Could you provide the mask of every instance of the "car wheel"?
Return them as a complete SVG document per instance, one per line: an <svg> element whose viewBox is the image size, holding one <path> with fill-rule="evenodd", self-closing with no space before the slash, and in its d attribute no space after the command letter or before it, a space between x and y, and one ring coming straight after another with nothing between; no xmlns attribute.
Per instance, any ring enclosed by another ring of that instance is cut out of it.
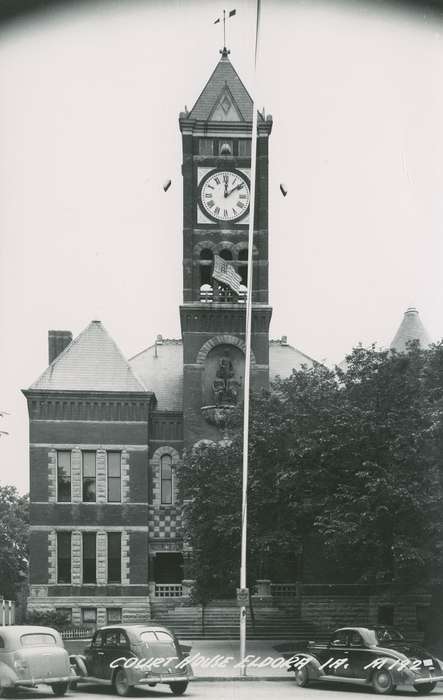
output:
<svg viewBox="0 0 443 700"><path fill-rule="evenodd" d="M87 668L85 663L83 659L79 656L72 658L71 665L74 669L76 673L76 675L84 677L86 677L88 674Z"/></svg>
<svg viewBox="0 0 443 700"><path fill-rule="evenodd" d="M65 695L66 692L68 688L68 683L66 682L57 682L59 683L55 683L51 684L52 690L54 695L59 697Z"/></svg>
<svg viewBox="0 0 443 700"><path fill-rule="evenodd" d="M308 685L309 681L309 675L308 671L306 667L302 667L302 668L295 669L295 680L296 684L300 687L304 687Z"/></svg>
<svg viewBox="0 0 443 700"><path fill-rule="evenodd" d="M415 686L414 687L416 691L419 695L425 695L433 691L436 686L436 682L429 682L431 683L422 684Z"/></svg>
<svg viewBox="0 0 443 700"><path fill-rule="evenodd" d="M117 695L124 697L128 696L133 691L133 687L130 683L126 671L121 668L116 671L114 678L113 684Z"/></svg>
<svg viewBox="0 0 443 700"><path fill-rule="evenodd" d="M396 688L391 674L388 670L380 669L373 675L372 679L372 683L374 691L379 694L389 694L393 692Z"/></svg>
<svg viewBox="0 0 443 700"><path fill-rule="evenodd" d="M175 682L169 683L171 691L173 695L178 696L183 695L186 691L188 685L188 681L179 681Z"/></svg>

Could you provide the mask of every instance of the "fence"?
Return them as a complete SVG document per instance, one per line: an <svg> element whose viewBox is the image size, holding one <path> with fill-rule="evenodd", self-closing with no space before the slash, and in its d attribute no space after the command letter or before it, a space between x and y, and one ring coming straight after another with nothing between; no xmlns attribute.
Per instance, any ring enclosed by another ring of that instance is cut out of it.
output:
<svg viewBox="0 0 443 700"><path fill-rule="evenodd" d="M2 626L11 625L15 624L15 602L10 600L5 600L2 598L0 598L1 608L0 619L0 623Z"/></svg>
<svg viewBox="0 0 443 700"><path fill-rule="evenodd" d="M182 596L182 584L155 584L155 596L158 597L167 598L174 597L178 597Z"/></svg>
<svg viewBox="0 0 443 700"><path fill-rule="evenodd" d="M95 629L90 627L84 626L73 626L71 627L67 627L61 630L61 635L64 640L81 640L88 639L92 637Z"/></svg>

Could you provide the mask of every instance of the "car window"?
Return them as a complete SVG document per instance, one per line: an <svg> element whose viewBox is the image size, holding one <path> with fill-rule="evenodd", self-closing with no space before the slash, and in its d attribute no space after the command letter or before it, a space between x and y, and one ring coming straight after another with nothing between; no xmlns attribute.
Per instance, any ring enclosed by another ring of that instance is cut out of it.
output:
<svg viewBox="0 0 443 700"><path fill-rule="evenodd" d="M145 631L140 634L140 637L143 642L147 644L150 642L154 642L157 641L157 637L155 632L151 631Z"/></svg>
<svg viewBox="0 0 443 700"><path fill-rule="evenodd" d="M103 634L100 630L95 636L92 643L92 647L96 648L100 648L102 646L103 642Z"/></svg>
<svg viewBox="0 0 443 700"><path fill-rule="evenodd" d="M173 642L173 638L172 637L169 633L161 631L158 631L154 634L156 634L158 640L163 642L167 642L169 643Z"/></svg>
<svg viewBox="0 0 443 700"><path fill-rule="evenodd" d="M332 636L330 641L330 645L336 647L343 647L347 646L347 631L343 630L337 632Z"/></svg>
<svg viewBox="0 0 443 700"><path fill-rule="evenodd" d="M352 647L365 647L364 642L362 637L360 633L355 631L350 632L349 641L349 645Z"/></svg>
<svg viewBox="0 0 443 700"><path fill-rule="evenodd" d="M380 627L375 629L376 638L378 643L382 643L394 641L404 641L404 638L402 634L393 628Z"/></svg>
<svg viewBox="0 0 443 700"><path fill-rule="evenodd" d="M56 645L56 641L55 637L49 634L37 633L29 633L21 636L20 640L23 647L42 646L52 646Z"/></svg>

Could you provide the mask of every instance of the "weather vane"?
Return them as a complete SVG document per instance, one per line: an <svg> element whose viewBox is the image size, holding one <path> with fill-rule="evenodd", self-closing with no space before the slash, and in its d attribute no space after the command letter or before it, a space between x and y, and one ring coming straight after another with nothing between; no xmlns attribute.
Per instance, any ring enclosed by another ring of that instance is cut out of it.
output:
<svg viewBox="0 0 443 700"><path fill-rule="evenodd" d="M223 48L226 49L226 12L227 11L223 10ZM228 19L235 15L236 15L236 9L234 9L228 12ZM214 24L220 23L221 19L219 16L214 22Z"/></svg>

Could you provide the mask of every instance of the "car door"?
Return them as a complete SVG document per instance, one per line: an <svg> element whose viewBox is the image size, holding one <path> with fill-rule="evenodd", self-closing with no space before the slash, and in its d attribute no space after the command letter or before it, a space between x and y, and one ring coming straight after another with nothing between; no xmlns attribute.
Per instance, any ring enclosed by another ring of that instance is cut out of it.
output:
<svg viewBox="0 0 443 700"><path fill-rule="evenodd" d="M129 640L125 631L119 628L113 628L105 630L104 643L104 651L102 671L102 678L109 680L111 679L113 671L112 662L118 659L127 659L131 656Z"/></svg>
<svg viewBox="0 0 443 700"><path fill-rule="evenodd" d="M349 655L350 675L356 678L363 679L367 677L369 671L365 668L373 659L373 655L367 646L360 632L356 630L352 630L349 634Z"/></svg>
<svg viewBox="0 0 443 700"><path fill-rule="evenodd" d="M88 674L90 676L101 678L101 674L103 666L104 649L103 648L103 631L97 631L93 638L90 646L85 649L85 661Z"/></svg>
<svg viewBox="0 0 443 700"><path fill-rule="evenodd" d="M328 644L328 648L325 656L328 658L322 663L327 664L323 670L326 675L332 675L336 677L350 677L349 660L349 653L348 630L343 629L335 632L332 636Z"/></svg>

